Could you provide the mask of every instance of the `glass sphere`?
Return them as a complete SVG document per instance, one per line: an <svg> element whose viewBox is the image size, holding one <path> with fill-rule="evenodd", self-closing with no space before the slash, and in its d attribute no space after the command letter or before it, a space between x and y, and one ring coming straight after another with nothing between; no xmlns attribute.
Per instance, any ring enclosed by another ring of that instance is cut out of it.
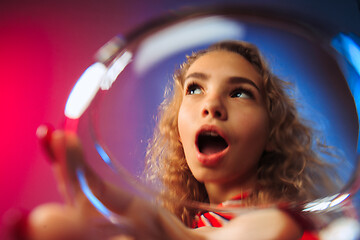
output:
<svg viewBox="0 0 360 240"><path fill-rule="evenodd" d="M69 98L65 112L67 119L66 129L72 129L78 133L83 144L86 162L104 181L108 181L131 193L153 201L157 200L160 193L165 192L161 183L147 182L145 176L147 148L152 137L158 120L159 105L164 101L164 93L172 87L174 73L191 53L204 49L217 42L227 40L237 40L249 42L257 46L269 65L272 72L280 78L293 84L288 93L294 100L301 118L313 128L317 139L321 142L333 147L334 156L324 156L327 162L335 165L337 173L344 182L338 189L338 194L325 193L325 198L315 200L310 203L299 203L303 210L314 211L328 210L334 200L354 194L357 189L356 182L358 164L357 160L358 118L355 101L358 91L355 84L359 79L358 70L347 54L344 42L352 40L351 36L339 33L338 29L324 28L297 18L267 9L245 8L233 8L197 9L159 18L123 36L116 36L101 48L96 55L97 62L89 68L79 80ZM208 204L189 202L179 202L179 204L190 205L200 209L217 208Z"/></svg>

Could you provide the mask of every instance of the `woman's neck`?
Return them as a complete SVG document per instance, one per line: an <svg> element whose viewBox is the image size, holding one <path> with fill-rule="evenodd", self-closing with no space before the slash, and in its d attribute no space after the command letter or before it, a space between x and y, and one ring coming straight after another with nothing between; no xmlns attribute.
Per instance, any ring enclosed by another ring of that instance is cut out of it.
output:
<svg viewBox="0 0 360 240"><path fill-rule="evenodd" d="M235 196L242 193L248 193L252 192L255 188L256 184L256 178L255 176L251 178L249 178L245 181L227 183L229 182L221 183L213 183L211 182L205 183L205 187L207 191L209 198L210 203L215 204L219 204L228 200L229 200Z"/></svg>

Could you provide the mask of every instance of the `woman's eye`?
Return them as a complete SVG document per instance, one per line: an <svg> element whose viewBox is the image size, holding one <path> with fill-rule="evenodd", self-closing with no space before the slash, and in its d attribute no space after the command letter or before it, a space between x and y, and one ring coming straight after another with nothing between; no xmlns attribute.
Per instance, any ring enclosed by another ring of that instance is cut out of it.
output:
<svg viewBox="0 0 360 240"><path fill-rule="evenodd" d="M202 90L200 86L196 84L192 84L188 85L186 92L186 95L190 95L201 94L202 92Z"/></svg>
<svg viewBox="0 0 360 240"><path fill-rule="evenodd" d="M249 91L244 89L237 89L235 90L231 93L231 97L234 98L253 98L253 94Z"/></svg>

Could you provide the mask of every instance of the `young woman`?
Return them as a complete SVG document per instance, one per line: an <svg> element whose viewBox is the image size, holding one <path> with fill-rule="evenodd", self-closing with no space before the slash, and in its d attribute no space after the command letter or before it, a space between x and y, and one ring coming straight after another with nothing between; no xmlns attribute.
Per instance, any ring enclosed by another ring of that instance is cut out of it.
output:
<svg viewBox="0 0 360 240"><path fill-rule="evenodd" d="M161 119L148 153L150 174L152 179L161 180L166 188L166 194L178 199L213 203L218 204L233 198L246 197L234 203L249 206L276 203L286 203L308 201L334 189L334 180L327 176L325 169L330 170L314 150L314 139L311 129L302 122L297 113L294 102L285 93L287 84L272 74L255 46L246 42L228 41L218 43L189 57L175 75L172 96L165 100L161 108ZM193 225L196 212L172 201L165 201L165 206L189 226ZM328 152L327 146L319 145L317 151ZM201 225L211 220L202 215Z"/></svg>
<svg viewBox="0 0 360 240"><path fill-rule="evenodd" d="M285 93L285 83L272 74L255 46L248 43L236 41L218 43L203 51L191 55L175 75L172 95L167 98L160 107L160 120L147 154L147 175L150 180L163 183L165 191L164 208L154 206L121 190L101 181L90 169L83 165L80 143L74 134L60 131L39 131L39 135L55 160L53 165L58 173L60 186L68 179L77 187L75 172L76 166L83 166L91 187L95 195L99 196L110 209L128 219L130 225L126 231L118 234L119 240L130 236L139 239L300 239L306 227L299 214L284 208L262 208L242 215L216 216L212 213L200 212L177 203L174 199L235 206L250 206L281 205L313 199L333 185L324 180L324 164L313 149L313 139L311 130L302 123L297 115L294 103ZM56 205L44 205L34 210L30 215L26 234L30 239L99 238L103 239L107 234L114 235L120 229L108 224L94 224L93 219L96 214L79 190L76 191L75 206L60 207Z"/></svg>

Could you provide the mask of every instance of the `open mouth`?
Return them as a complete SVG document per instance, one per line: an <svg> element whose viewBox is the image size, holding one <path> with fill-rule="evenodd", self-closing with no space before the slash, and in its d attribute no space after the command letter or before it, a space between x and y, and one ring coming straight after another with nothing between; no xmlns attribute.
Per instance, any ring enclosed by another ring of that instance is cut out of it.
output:
<svg viewBox="0 0 360 240"><path fill-rule="evenodd" d="M222 151L228 147L228 144L223 137L220 136L217 132L213 131L201 131L197 138L197 144L199 151L200 152L206 155L209 155L217 153Z"/></svg>

